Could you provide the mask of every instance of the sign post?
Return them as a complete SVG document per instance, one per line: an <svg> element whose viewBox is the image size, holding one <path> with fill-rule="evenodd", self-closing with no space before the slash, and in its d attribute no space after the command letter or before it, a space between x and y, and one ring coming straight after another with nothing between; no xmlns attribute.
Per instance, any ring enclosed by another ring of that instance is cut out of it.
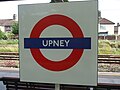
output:
<svg viewBox="0 0 120 90"><path fill-rule="evenodd" d="M60 90L60 84L55 84L55 90Z"/></svg>
<svg viewBox="0 0 120 90"><path fill-rule="evenodd" d="M79 2L63 3L57 3L39 4L23 5L19 5L19 34L20 34L19 38L20 42L19 41L20 47L20 80L22 81L26 81L44 83L55 83L55 90L60 90L60 84L86 85L90 85L95 86L97 85L97 37L98 30L97 32L98 18L98 8L97 4L98 4L97 0L92 0L94 1L83 1ZM75 11L79 9L79 11Z"/></svg>

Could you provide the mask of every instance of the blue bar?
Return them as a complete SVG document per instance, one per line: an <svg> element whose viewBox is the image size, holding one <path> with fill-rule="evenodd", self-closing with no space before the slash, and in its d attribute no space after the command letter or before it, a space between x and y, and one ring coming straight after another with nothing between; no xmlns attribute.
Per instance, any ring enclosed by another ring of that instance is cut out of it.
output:
<svg viewBox="0 0 120 90"><path fill-rule="evenodd" d="M24 38L24 48L27 49L32 48L47 49L91 49L91 38Z"/></svg>

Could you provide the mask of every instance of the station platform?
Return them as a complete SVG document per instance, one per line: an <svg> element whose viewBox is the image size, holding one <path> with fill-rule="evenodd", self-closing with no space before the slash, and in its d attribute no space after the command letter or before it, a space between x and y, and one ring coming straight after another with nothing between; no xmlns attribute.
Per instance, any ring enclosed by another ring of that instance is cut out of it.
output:
<svg viewBox="0 0 120 90"><path fill-rule="evenodd" d="M109 83L116 84L120 84L120 72L98 72L98 83ZM12 77L19 78L19 68L4 68L0 67L0 77Z"/></svg>
<svg viewBox="0 0 120 90"><path fill-rule="evenodd" d="M115 84L120 85L120 72L98 72L98 84L102 83L103 84ZM17 68L1 68L0 66L0 75L1 79L3 77L8 77L19 78L19 69ZM6 88L3 84L1 80L0 82L0 88L3 90L7 90L4 88Z"/></svg>

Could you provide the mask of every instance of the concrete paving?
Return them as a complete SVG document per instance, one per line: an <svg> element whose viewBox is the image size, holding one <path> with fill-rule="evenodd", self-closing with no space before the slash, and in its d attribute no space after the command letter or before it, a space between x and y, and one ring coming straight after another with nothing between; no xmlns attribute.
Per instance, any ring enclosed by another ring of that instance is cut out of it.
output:
<svg viewBox="0 0 120 90"><path fill-rule="evenodd" d="M13 68L0 68L0 77L19 77L19 69Z"/></svg>
<svg viewBox="0 0 120 90"><path fill-rule="evenodd" d="M13 68L4 68L0 67L0 77L19 77L19 69ZM0 81L0 90L6 90L6 88L2 81Z"/></svg>
<svg viewBox="0 0 120 90"><path fill-rule="evenodd" d="M120 72L99 72L98 75L98 83L105 83L116 84L120 84Z"/></svg>

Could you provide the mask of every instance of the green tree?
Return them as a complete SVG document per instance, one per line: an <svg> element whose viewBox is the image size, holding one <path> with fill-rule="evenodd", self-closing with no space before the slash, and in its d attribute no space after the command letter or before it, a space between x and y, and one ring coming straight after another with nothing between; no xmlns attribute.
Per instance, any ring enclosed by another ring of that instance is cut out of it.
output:
<svg viewBox="0 0 120 90"><path fill-rule="evenodd" d="M18 22L15 22L12 26L12 33L16 35L18 34L19 28Z"/></svg>
<svg viewBox="0 0 120 90"><path fill-rule="evenodd" d="M5 34L5 33L0 30L0 39L2 39L6 40L7 38Z"/></svg>
<svg viewBox="0 0 120 90"><path fill-rule="evenodd" d="M7 31L6 36L8 39L13 39L14 38L14 34L12 32L8 32Z"/></svg>
<svg viewBox="0 0 120 90"><path fill-rule="evenodd" d="M0 29L0 39L2 39L3 33Z"/></svg>

